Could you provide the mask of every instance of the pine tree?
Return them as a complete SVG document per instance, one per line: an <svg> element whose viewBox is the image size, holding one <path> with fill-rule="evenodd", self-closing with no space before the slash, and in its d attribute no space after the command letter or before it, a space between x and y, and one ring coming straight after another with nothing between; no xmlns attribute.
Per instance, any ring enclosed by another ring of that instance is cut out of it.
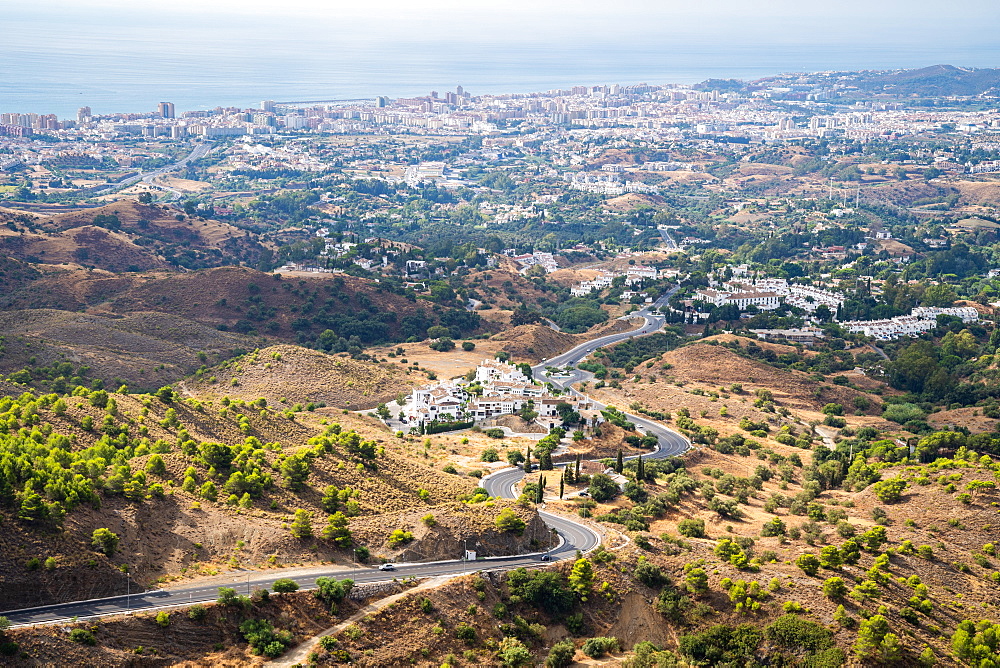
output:
<svg viewBox="0 0 1000 668"><path fill-rule="evenodd" d="M293 536L297 538L308 538L313 535L311 517L307 510L301 509L295 510L294 519L289 528Z"/></svg>

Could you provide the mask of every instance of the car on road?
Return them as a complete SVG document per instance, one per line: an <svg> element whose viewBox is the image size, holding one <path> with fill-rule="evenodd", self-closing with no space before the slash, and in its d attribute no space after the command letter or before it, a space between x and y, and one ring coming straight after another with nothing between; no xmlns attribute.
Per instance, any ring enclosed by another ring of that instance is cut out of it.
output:
<svg viewBox="0 0 1000 668"><path fill-rule="evenodd" d="M589 497L589 493L585 491L582 491L578 493L578 496L583 497Z"/></svg>
<svg viewBox="0 0 1000 668"><path fill-rule="evenodd" d="M551 561L551 557L549 554L545 554L541 556L540 561L545 562Z"/></svg>
<svg viewBox="0 0 1000 668"><path fill-rule="evenodd" d="M384 563L386 564L382 564L377 568L381 571L392 571L396 570L396 568L394 564L390 563Z"/></svg>

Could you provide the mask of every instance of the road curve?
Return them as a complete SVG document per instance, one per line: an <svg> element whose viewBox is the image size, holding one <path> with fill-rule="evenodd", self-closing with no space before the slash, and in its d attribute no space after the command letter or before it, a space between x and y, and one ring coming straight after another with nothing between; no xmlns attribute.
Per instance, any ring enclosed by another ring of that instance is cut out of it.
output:
<svg viewBox="0 0 1000 668"><path fill-rule="evenodd" d="M63 622L76 618L82 619L212 601L218 598L220 586L195 585L190 587L167 590L156 590L112 597L15 610L2 612L14 626ZM314 588L318 577L349 578L360 584L407 577L420 578L490 569L506 569L539 565L539 553L525 555L485 558L472 562L457 560L426 563L398 564L393 572L380 571L374 568L330 571L309 568L306 575L295 574L294 578L303 590ZM644 318L644 324L633 331L609 335L582 344L532 369L536 378L562 388L587 377L585 373L575 369L573 375L554 380L544 378L545 366L574 365L596 348L657 331L663 326L663 317L650 313L649 307L631 315ZM562 540L559 546L547 552L553 560L571 558L579 551L586 552L600 544L600 535L584 524L543 511L538 511L544 522L558 533ZM683 437L661 425L641 417L628 415L644 432L658 436L658 448L646 456L651 459L667 457L684 452L690 446ZM514 466L483 478L482 485L490 496L516 498L516 485L524 476L523 470ZM265 576L247 570L246 575L233 574L233 582L229 585L242 594L248 594L253 590L272 587L276 578L289 577L288 573L273 572ZM663 296L653 307L665 302L673 292Z"/></svg>

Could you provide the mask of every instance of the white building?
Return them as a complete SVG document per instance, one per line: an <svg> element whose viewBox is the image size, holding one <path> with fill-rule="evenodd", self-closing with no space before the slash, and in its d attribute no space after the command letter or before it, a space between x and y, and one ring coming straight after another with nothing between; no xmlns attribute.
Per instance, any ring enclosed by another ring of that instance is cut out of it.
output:
<svg viewBox="0 0 1000 668"><path fill-rule="evenodd" d="M937 315L949 315L957 317L966 323L978 321L979 317L978 311L972 307L941 308L937 307L917 307L912 310L909 316L899 316L889 319L869 321L851 321L842 323L843 327L853 333L860 333L881 340L889 340L905 336L915 336L932 329L937 326Z"/></svg>

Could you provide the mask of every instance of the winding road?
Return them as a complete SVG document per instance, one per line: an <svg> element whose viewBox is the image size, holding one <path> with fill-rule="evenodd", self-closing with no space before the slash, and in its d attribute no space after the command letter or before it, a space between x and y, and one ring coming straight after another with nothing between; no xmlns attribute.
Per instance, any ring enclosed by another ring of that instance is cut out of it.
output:
<svg viewBox="0 0 1000 668"><path fill-rule="evenodd" d="M235 588L238 593L248 594L254 589L271 588L277 578L293 577L303 590L313 588L318 577L350 578L358 583L380 582L396 578L422 578L482 570L507 569L538 565L543 554L553 561L571 558L579 551L586 552L600 545L601 537L595 530L580 522L539 510L542 520L559 534L559 545L545 553L485 558L474 561L457 560L425 563L400 563L390 572L369 568L331 570L322 568L298 569L294 572L271 571L267 576L250 570L244 575L233 573L233 583L225 585ZM112 597L0 612L15 626L63 622L74 618L83 619L211 601L218 599L220 585L201 584L183 588L154 590ZM570 365L574 366L597 348L658 331L664 324L663 318L651 311L666 302L674 292L669 291L653 304L627 317L642 317L645 324L632 331L612 334L586 342L533 368L535 378L579 395L571 384L591 377L588 373L577 369L557 378L545 378L546 367ZM658 449L646 455L647 459L663 458L683 453L690 445L683 437L661 425L641 417L627 414L639 429L658 438ZM517 498L516 485L525 476L522 469L514 467L502 470L483 478L482 485L492 497Z"/></svg>
<svg viewBox="0 0 1000 668"><path fill-rule="evenodd" d="M183 195L180 191L165 185L154 182L156 178L179 170L189 163L203 158L212 148L213 144L207 141L197 144L188 155L173 163L153 170L130 177L94 193L98 196L108 194L132 185L141 181L169 191L174 195L174 199L178 199Z"/></svg>

